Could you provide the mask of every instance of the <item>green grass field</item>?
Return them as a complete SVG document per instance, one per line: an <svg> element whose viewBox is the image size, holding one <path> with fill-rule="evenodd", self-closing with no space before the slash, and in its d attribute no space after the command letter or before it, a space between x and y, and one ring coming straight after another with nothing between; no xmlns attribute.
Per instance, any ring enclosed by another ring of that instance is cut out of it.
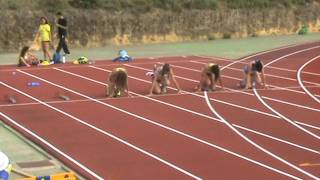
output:
<svg viewBox="0 0 320 180"><path fill-rule="evenodd" d="M245 55L286 45L297 43L301 43L309 41L320 40L320 33L312 33L314 34L302 35L271 36L265 37L256 37L241 39L225 39L209 41L186 42L153 44L145 45L112 46L108 46L100 48L78 49L71 49L71 55L66 59L73 60L81 56L85 56L92 60L111 59L117 56L118 50L122 49L126 49L131 57L154 57L165 56L188 55L209 55L230 58L238 58ZM19 52L14 53L4 53L0 54L0 64L16 64ZM41 52L36 52L36 54L39 58L43 58Z"/></svg>

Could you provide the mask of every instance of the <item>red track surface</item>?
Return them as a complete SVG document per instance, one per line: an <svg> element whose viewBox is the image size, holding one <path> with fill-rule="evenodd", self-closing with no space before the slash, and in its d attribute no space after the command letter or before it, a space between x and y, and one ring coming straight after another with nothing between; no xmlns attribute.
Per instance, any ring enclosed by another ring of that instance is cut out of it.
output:
<svg viewBox="0 0 320 180"><path fill-rule="evenodd" d="M177 57L152 59L140 59L127 65L103 61L97 63L92 66L83 65L75 66L71 65L53 66L42 68L22 68L17 70L12 66L2 66L0 72L0 116L3 121L19 131L88 179L209 179L315 179L320 176L320 152L320 104L314 98L320 98L320 58L316 58L302 69L301 74L302 83L311 94L307 95L297 80L297 73L300 67L319 54L319 41L269 51L238 60L235 64L230 60L212 57ZM169 95L145 97L150 87L150 79L144 74L157 62L169 62L173 67L179 83L184 91L191 93L198 80L200 68L207 62L215 62L224 67L222 72L225 90L209 93L210 103L219 116L219 118L211 111L202 94L184 93L177 96L174 89L169 89ZM258 89L256 96L253 91L239 91L236 85L242 77L241 69L245 63L255 58L260 58L266 65L267 82L270 86L268 90ZM105 84L110 69L123 65L130 74L129 85L134 97L130 98L108 99L104 98ZM72 101L60 101L57 97L58 93L68 94ZM7 103L6 95L16 95L18 104ZM38 87L27 87L27 82L37 81L42 84ZM237 131L254 142L257 146L251 144L234 131ZM273 156L257 148L258 146L273 154ZM233 130L225 124L231 125L237 130ZM298 166L307 162L309 166Z"/></svg>

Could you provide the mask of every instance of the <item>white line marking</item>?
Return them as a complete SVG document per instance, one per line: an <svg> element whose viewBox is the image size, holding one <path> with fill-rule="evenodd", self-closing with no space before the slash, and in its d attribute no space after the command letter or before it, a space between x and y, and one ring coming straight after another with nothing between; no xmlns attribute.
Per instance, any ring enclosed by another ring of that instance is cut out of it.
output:
<svg viewBox="0 0 320 180"><path fill-rule="evenodd" d="M280 58L275 59L270 62L264 65L267 66L276 62L280 60L293 55L298 54L302 52L303 52L315 49L320 47L320 46L315 46L313 47L309 47L311 48L304 49L291 53L284 56L278 57Z"/></svg>
<svg viewBox="0 0 320 180"><path fill-rule="evenodd" d="M278 116L268 113L260 111L254 109L248 108L241 106L230 103L224 102L226 101L222 101L215 99L211 99L211 100L225 104L236 107L250 111L251 111L262 114L270 116L276 118L280 118L282 117ZM277 102L283 103L284 104L291 105L293 106L302 108L315 111L320 112L320 109L317 109L309 107L296 104L288 102L275 99L269 97L263 96L263 98ZM125 65L130 67L139 69L147 71L150 71L150 69L148 69L136 66L125 64ZM252 96L254 96L254 94L247 93L242 91L238 91L239 92L241 93L248 94ZM197 94L186 92L192 95L198 96L199 97L203 97ZM175 88L168 88L176 90ZM230 90L235 91L237 91L238 90L234 90L230 89ZM282 88L278 87L281 89L284 89ZM293 122L297 122L299 121L295 121ZM177 78L179 78L178 76ZM193 81L195 81L194 79ZM185 92L184 90L183 92ZM303 128L302 126L301 128Z"/></svg>
<svg viewBox="0 0 320 180"><path fill-rule="evenodd" d="M87 96L67 88L51 82L41 78L28 73L20 70L18 71L27 75L35 78L45 82L52 85L76 94L87 98L92 100L93 101L106 106L110 107L126 114L128 114L134 117L136 117L142 120L163 128L170 131L183 136L204 144L222 151L233 155L240 158L248 161L260 166L264 167L268 169L279 173L283 175L297 179L301 179L289 174L282 171L256 161L241 155L216 145L200 139L190 135L177 130L166 126L156 122L154 122L143 117L134 114L123 110L113 106L100 101L98 101ZM85 122L82 122L91 126L93 126Z"/></svg>
<svg viewBox="0 0 320 180"><path fill-rule="evenodd" d="M51 144L47 141L42 138L30 130L21 125L12 119L8 116L1 112L0 111L0 115L7 119L9 121L17 127L21 129L44 144L55 151L59 154L73 163L82 169L89 174L96 178L100 180L101 180L105 179L101 177L91 170L79 162L57 148L53 145ZM3 84L0 80L0 83L5 86L7 85Z"/></svg>
<svg viewBox="0 0 320 180"><path fill-rule="evenodd" d="M262 103L269 109L274 113L281 117L281 118L289 123L294 126L308 134L318 139L320 139L320 137L317 135L309 131L297 124L293 121L289 119L277 111L275 110L265 102L257 92L256 88L253 88L253 90L256 96L260 101Z"/></svg>
<svg viewBox="0 0 320 180"><path fill-rule="evenodd" d="M314 179L318 179L317 177L303 170L287 161L278 156L267 150L261 146L257 144L253 141L244 135L233 126L225 119L218 113L216 111L212 106L208 97L208 95L206 91L204 91L204 94L206 102L208 106L213 113L214 114L227 125L230 129L241 137L246 141L258 149L269 155L278 160L289 166L306 175Z"/></svg>
<svg viewBox="0 0 320 180"><path fill-rule="evenodd" d="M190 60L189 62L205 64L211 62L215 62L216 60L221 61L233 62L237 60L229 59L222 60L211 58L206 58L208 59L200 60ZM271 69L275 69L283 71L293 72L296 73L297 71L298 70L294 70L286 68L282 68L273 66L269 66L264 68ZM301 73L306 74L308 74L318 76L320 76L320 74L318 73L304 71ZM242 62L237 62L240 64L246 65L248 63ZM177 62L173 62L171 63L175 63ZM181 62L180 60L179 62Z"/></svg>
<svg viewBox="0 0 320 180"><path fill-rule="evenodd" d="M280 120L280 117L272 114L257 110L234 104L223 101L221 101L216 99L212 99L211 97L211 100L229 105L243 109L250 111L256 112L262 114L276 118L279 118ZM266 96L263 96L263 98L273 101L289 105L315 111L320 112L320 109L317 109L301 105L280 100L271 98ZM254 96L254 94L251 94L251 93L238 90L236 90L228 88L224 88L234 92L238 92L244 94L251 95L249 96ZM131 67L133 68L140 69L146 71L150 71L152 70L148 69L137 66L125 64L125 66ZM182 92L186 93L203 98L204 97L197 94L184 91L182 91ZM135 79L149 83L151 82L147 81L137 78L135 78ZM177 90L177 89L169 87L170 89ZM195 80L190 80L193 82L198 82ZM278 89L282 89L284 88L278 87L277 87ZM100 68L94 67L92 67L98 69ZM177 76L178 79L181 76ZM193 71L198 71L196 70L195 70ZM238 80L240 80L239 78ZM288 90L287 88L286 90ZM301 93L303 93L302 91Z"/></svg>
<svg viewBox="0 0 320 180"><path fill-rule="evenodd" d="M307 124L300 122L295 121L296 123L307 127L315 129L320 130L320 127L315 126Z"/></svg>
<svg viewBox="0 0 320 180"><path fill-rule="evenodd" d="M219 119L197 112L178 106L165 102L145 96L139 94L131 91L129 92L131 93L141 97L145 98L149 100L163 104L180 110L197 115L201 117L202 117L220 122L224 122ZM245 128L241 126L234 124L233 125L242 129L265 137L270 138L277 141L294 146L317 154L320 154L320 152L315 150L298 145L297 144L273 137L269 135L264 134L260 132L255 131L251 129ZM56 68L53 69L81 78L85 79L89 81L94 82L103 86L107 86L107 84L81 75L77 74L64 70ZM93 66L90 67L106 72L112 72L109 70L100 68L96 68ZM139 79L131 76L127 76L130 78Z"/></svg>
<svg viewBox="0 0 320 180"><path fill-rule="evenodd" d="M290 78L286 77L279 76L268 74L264 74L267 76L278 78L279 78L283 79L297 82L297 80L295 79ZM280 87L276 86L273 85L273 87L279 88L283 88L282 89L298 93L303 94L305 94L305 92L301 91L294 90L288 89L284 87ZM317 87L319 87L320 85L319 83L309 82L311 81L305 81L306 83L314 85ZM193 71L197 71L196 72L198 71L193 69L187 68L180 66L175 65L175 67L189 70ZM222 77L225 77L231 79L240 80L239 78L235 78L230 76L222 75ZM226 68L237 71L244 71L241 69L233 68L229 67L226 67ZM189 62L200 64L207 64L205 63L191 61ZM320 95L315 95L318 96L320 97ZM222 66L221 66L222 68L224 67ZM198 72L200 72L199 70ZM270 83L269 85L271 85Z"/></svg>
<svg viewBox="0 0 320 180"><path fill-rule="evenodd" d="M256 131L253 130L236 124L231 124L234 126L238 128L255 134L260 135L264 137L272 139L286 144L291 145L295 147L303 149L307 151L314 152L312 153L320 154L320 151L319 151L305 147L288 141L286 141L282 139L277 138L273 136L266 134Z"/></svg>
<svg viewBox="0 0 320 180"><path fill-rule="evenodd" d="M211 100L225 104L235 107L243 109L254 112L257 112L261 114L267 115L272 117L279 118L279 117L272 114L260 111L255 109L249 108L242 106L238 105L223 101L215 99L211 99ZM181 91L183 92L187 94L188 94L202 98L204 98L204 97L198 94L192 93L185 91ZM138 69L140 69L140 67L131 65L125 64L126 66ZM150 71L150 69L141 68L143 69L141 70ZM199 81L188 79L190 81L199 83L197 82ZM170 89L177 90L176 88L169 87ZM181 76L175 76L178 78ZM136 79L138 79L137 77ZM150 83L149 81L148 83Z"/></svg>
<svg viewBox="0 0 320 180"><path fill-rule="evenodd" d="M253 88L254 93L256 96L260 101L262 103L270 110L274 113L281 117L281 118L289 123L294 126L306 133L318 139L320 139L320 136L319 136L308 130L302 127L296 123L294 122L296 121L291 120L280 113L270 106L265 102L257 91L256 88ZM266 64L265 66L269 66L268 65L276 62L280 60L290 56L293 55L310 50L320 47L320 46L316 46L312 48L309 48L297 51L280 57Z"/></svg>
<svg viewBox="0 0 320 180"><path fill-rule="evenodd" d="M162 159L161 158L138 147L118 137L113 135L86 122L59 109L45 103L31 96L16 89L15 90L24 95L42 104L71 118L95 130L116 140L138 151L159 161L177 170L178 171L195 179L201 179L201 178L167 161ZM21 70L16 70L24 74L42 81L52 85L56 87L60 88L78 95L91 100L95 102L119 111L137 118L153 124L157 125L166 129L170 129L167 127L163 125L149 120L145 118L132 113L126 111L111 105L97 100L85 95L67 88L57 84L51 82L44 79L28 73ZM0 81L0 82L8 87L10 86L8 86ZM170 128L173 131L175 130Z"/></svg>
<svg viewBox="0 0 320 180"><path fill-rule="evenodd" d="M303 84L302 80L301 79L301 73L302 69L310 63L319 58L320 56L320 55L319 55L305 63L304 65L300 67L297 74L297 78L300 85L307 94L313 99L317 102L320 103L320 100L317 98L312 94L310 92Z"/></svg>
<svg viewBox="0 0 320 180"><path fill-rule="evenodd" d="M272 97L265 96L261 96L264 98L273 101L283 103L289 105L298 107L314 111L320 112L320 109L318 109L306 106L293 103L292 103L285 101L280 100L271 98ZM268 84L271 86L279 90L284 90L296 93L305 94L307 94L306 93L302 91L298 91L293 89L289 89L284 87L275 86ZM234 92L238 92L244 94L251 95L255 95L248 92L241 91L228 88L224 88L230 90ZM241 80L241 79L228 76L222 75L222 77L224 77L237 80ZM181 66L178 66L172 65L179 68ZM221 69L225 68L229 68L225 66L225 67L224 67ZM194 71L196 71L195 69Z"/></svg>

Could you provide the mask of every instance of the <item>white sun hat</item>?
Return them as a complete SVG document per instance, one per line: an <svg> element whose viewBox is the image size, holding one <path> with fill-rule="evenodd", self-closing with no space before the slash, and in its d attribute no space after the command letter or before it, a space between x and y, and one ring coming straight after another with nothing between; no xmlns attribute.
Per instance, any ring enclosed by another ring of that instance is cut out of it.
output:
<svg viewBox="0 0 320 180"><path fill-rule="evenodd" d="M2 152L0 150L0 171L1 171L5 170L8 166L9 164L9 160L7 156Z"/></svg>

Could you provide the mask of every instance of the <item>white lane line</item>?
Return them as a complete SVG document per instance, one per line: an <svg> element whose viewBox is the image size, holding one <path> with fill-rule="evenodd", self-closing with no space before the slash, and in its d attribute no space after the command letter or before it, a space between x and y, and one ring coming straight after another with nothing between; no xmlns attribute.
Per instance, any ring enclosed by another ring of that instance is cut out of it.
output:
<svg viewBox="0 0 320 180"><path fill-rule="evenodd" d="M134 117L136 117L144 121L163 128L170 131L183 136L191 139L198 142L209 146L227 153L235 156L244 160L246 160L260 166L278 173L292 178L299 179L301 179L282 171L269 166L236 153L219 146L216 145L200 139L188 134L182 132L173 128L168 127L159 123L151 121L151 120L145 118L123 110L113 106L100 101L98 101L92 98L72 90L67 88L51 82L44 79L28 73L20 70L18 71L27 75L35 78L52 85L60 88L89 99L100 104L110 107L126 114L128 114ZM190 174L191 177L195 177L195 179L201 179L197 177L187 172L184 173L189 174ZM87 123L82 121L82 122L91 126L93 126ZM179 170L180 172L180 170L184 172L184 170L180 169ZM49 106L51 105L47 105L45 106ZM64 113L66 112L61 112Z"/></svg>
<svg viewBox="0 0 320 180"><path fill-rule="evenodd" d="M286 55L285 55L273 60L270 62L266 64L265 63L265 67L269 66L269 65L274 63L280 60L293 55L298 54L302 52L303 52L319 48L320 46L315 46L313 47L309 47L311 48L303 49L298 51L292 52L294 53L290 53Z"/></svg>
<svg viewBox="0 0 320 180"><path fill-rule="evenodd" d="M200 60L190 60L189 62L205 64L211 62L215 62L215 64L217 59L211 58L206 58L208 59ZM265 68L270 69L275 69L283 71L286 71L295 73L298 71L296 70L289 69L287 68L282 68L273 66L269 66ZM302 74L307 74L311 75L320 76L320 74L318 73L303 71ZM224 60L220 60L222 61L233 62L237 60L227 59L226 59ZM239 62L237 63L245 65L248 63L244 62ZM176 62L171 62L174 63ZM179 62L181 62L180 60Z"/></svg>
<svg viewBox="0 0 320 180"><path fill-rule="evenodd" d="M92 176L100 180L101 180L105 179L101 177L81 163L68 155L53 145L36 134L30 130L21 125L15 121L5 114L1 112L0 111L0 115L7 119L9 121L17 127L21 129L44 144L59 154L73 163ZM29 95L6 84L1 81L0 80L0 84L1 84L13 90L33 99L33 97L29 96ZM35 99L34 99L34 100L38 101ZM38 102L40 102L39 100Z"/></svg>
<svg viewBox="0 0 320 180"><path fill-rule="evenodd" d="M271 135L266 134L256 131L253 130L236 124L231 124L234 126L238 128L255 134L268 138L284 143L307 151L312 152L316 154L320 154L320 151L319 151L305 147L306 146L302 146L288 141L282 140L284 139L277 138Z"/></svg>
<svg viewBox="0 0 320 180"><path fill-rule="evenodd" d="M181 110L194 114L195 114L202 117L219 121L218 119L213 118L210 116L199 113L188 109L183 108L179 106L174 105L169 103L158 100L150 97L139 94L132 91L130 91L130 93L143 98L156 102ZM84 76L77 74L64 70L57 68L52 68L54 69L67 74L81 78L104 86L108 86L108 84L106 83L101 82ZM112 71L104 69L105 72L109 72L110 73ZM127 77L132 78L134 78L135 77L129 76Z"/></svg>
<svg viewBox="0 0 320 180"><path fill-rule="evenodd" d="M260 111L255 109L249 108L235 104L219 100L215 99L212 98L211 100L218 102L235 107L243 109L250 111L255 112L266 115L277 118L281 118L277 116L272 114ZM137 69L141 69L145 71L151 71L151 69L141 68L142 67L126 64L124 65L130 67ZM204 97L200 95L195 93L191 93L186 91L181 91L183 92L187 94L188 94L202 98L204 98ZM198 81L190 79L187 80L190 81L199 83L198 82ZM177 90L176 88L170 87L169 87L170 89ZM174 76L178 78L181 76ZM140 78L135 78L138 79ZM150 83L149 81L148 83Z"/></svg>
<svg viewBox="0 0 320 180"><path fill-rule="evenodd" d="M200 180L201 178L165 160L155 155L124 140L116 136L97 127L78 118L72 115L52 106L48 104L47 104L40 100L32 96L12 87L0 81L0 83L9 88L32 99L33 100L38 102L45 106L50 108L74 120L94 130L103 134L132 148L160 162L182 173L195 179L196 179ZM117 110L121 110L120 109L102 102L91 98L82 94L71 90L43 79L23 71L19 70L16 70L24 74L35 78L52 85L68 91L81 96L92 100L101 104L105 104L105 105Z"/></svg>
<svg viewBox="0 0 320 180"><path fill-rule="evenodd" d="M296 123L294 122L296 121L291 120L280 113L267 104L261 97L258 93L256 89L257 88L253 88L253 90L256 96L260 101L260 102L264 104L265 108L266 107L274 113L281 117L281 118L289 123L294 126L308 134L318 139L320 139L320 136L317 135L306 129L302 127Z"/></svg>
<svg viewBox="0 0 320 180"><path fill-rule="evenodd" d="M294 165L280 157L269 151L256 143L244 135L233 126L216 111L212 106L208 97L208 95L206 91L204 91L204 94L206 102L208 106L212 112L214 114L227 125L230 129L241 137L246 141L258 149L269 155L285 164L298 171L314 179L318 179L317 177L309 173Z"/></svg>
<svg viewBox="0 0 320 180"><path fill-rule="evenodd" d="M307 124L300 122L295 122L298 124L311 128L318 130L320 130L320 127L315 126Z"/></svg>
<svg viewBox="0 0 320 180"><path fill-rule="evenodd" d="M169 106L186 112L197 115L201 117L209 119L220 122L221 123L222 122L220 119L214 118L210 116L184 108L183 107L172 104L165 102L146 96L141 95L137 93L131 91L129 92L138 96L142 97L155 102ZM279 139L275 137L258 132L248 128L245 128L241 126L234 124L233 125L237 127L255 134L263 136L280 142L299 148L318 154L320 154L320 152L297 144L280 139ZM90 78L77 74L64 70L56 68L52 68L54 69L67 74L75 76L80 78L85 79L89 81L94 82L103 86L107 86L107 84ZM105 69L99 68L95 68L95 69L110 73L112 71ZM127 77L139 80L141 80L140 79L130 76ZM94 66L90 66L93 68L94 68Z"/></svg>
<svg viewBox="0 0 320 180"><path fill-rule="evenodd" d="M272 117L281 119L279 118L281 117L272 114L261 111L254 109L249 108L242 106L230 103L211 98L212 101L214 101L229 105L235 107L258 113L261 114L263 114ZM305 106L292 103L275 99L269 97L263 96L263 98L273 101L285 104L310 110L320 112L320 109L317 109ZM125 66L131 67L133 68L140 69L146 71L150 71L152 70L148 69L137 66L125 64ZM254 94L242 91L230 89L225 87L225 89L231 90L232 91L241 93L249 95L254 96ZM198 95L198 94L186 92L189 94L203 98L203 96ZM171 89L176 90L175 88L168 87ZM147 81L145 82L149 83L151 82ZM95 67L93 67L97 69L99 68ZM278 89L282 89L284 88L280 88ZM138 78L135 79L139 80ZM140 80L143 81L145 80ZM196 80L191 80L194 81ZM184 90L183 92L185 92ZM296 120L295 122L297 122Z"/></svg>
<svg viewBox="0 0 320 180"><path fill-rule="evenodd" d="M301 126L294 121L286 117L279 112L277 111L266 103L257 91L256 88L253 88L254 93L258 99L259 99L261 103L263 103L265 107L266 107L274 113L276 114L284 120L306 133L317 139L320 139L320 136L317 135ZM303 52L317 48L319 48L320 46L316 46L312 48L309 48L297 51L280 57L274 60L273 60L265 65L265 67L266 67L271 64L283 59L290 56L295 55L299 53Z"/></svg>
<svg viewBox="0 0 320 180"><path fill-rule="evenodd" d="M280 119L282 117L268 113L261 111L255 109L247 108L246 107L230 103L211 98L210 100L218 102L229 105L235 107L258 113L266 115L272 117ZM276 99L271 98L266 96L262 96L262 98L276 102L297 107L306 109L318 112L320 112L320 109L317 109L301 105L284 101ZM146 71L150 71L152 70L148 69L137 66L125 64L125 66L131 67L133 68L140 69ZM238 92L249 95L254 96L254 94L242 91L230 89L225 87L225 89L232 90L230 91ZM182 92L186 92L188 94L194 95L199 97L203 97L199 95L194 93L190 93L185 91ZM312 127L316 127L317 126L311 125L308 126ZM171 89L176 90L175 88L168 87ZM196 80L191 80L192 82L196 82ZM278 87L276 88L283 89L285 88ZM294 121L292 122L296 122L300 123L299 121ZM181 76L177 76L178 79ZM288 90L287 88L286 90Z"/></svg>
<svg viewBox="0 0 320 180"><path fill-rule="evenodd" d="M264 74L267 76L278 78L279 78L283 79L297 82L297 80L292 78L285 77L268 74ZM294 92L302 94L305 94L305 92L301 91L294 90L288 89L284 87L280 87L273 85L272 86L277 88L281 88L285 90ZM306 83L314 85L316 87L320 87L320 84L318 83L311 82L309 81L305 81ZM174 65L178 68L187 69L188 71L188 69L192 71L198 71L193 69L182 67L184 66L180 66ZM226 68L237 71L241 71L241 72L244 70L230 67L226 67ZM222 75L222 77L225 77L231 79L240 80L239 78L235 78L230 76ZM200 64L207 64L205 63L191 61L189 62ZM320 95L315 95L318 96L320 97ZM221 66L222 68L224 67L222 66ZM269 85L271 85L270 83Z"/></svg>
<svg viewBox="0 0 320 180"><path fill-rule="evenodd" d="M302 66L299 69L297 74L297 78L300 85L303 90L313 99L317 102L320 103L320 100L311 93L304 85L301 79L301 72L306 65L307 67L307 65L315 60L317 60L320 56L320 55L318 56L317 56L307 62ZM304 82L306 82L305 80Z"/></svg>
<svg viewBox="0 0 320 180"><path fill-rule="evenodd" d="M292 103L285 101L280 100L278 99L274 99L270 97L266 96L261 96L264 98L273 101L278 102L289 105L293 106L310 110L320 112L320 109L318 109L303 105ZM306 94L305 92L287 88L284 87L272 86L273 87L276 89L280 90L284 90L296 93L305 94ZM227 88L226 87L224 88L234 92L238 92L244 94L254 96L254 94L250 93L250 91L247 92L242 90L238 90ZM224 77L240 81L242 79L238 78L222 75L222 77ZM182 66L172 65L174 67L180 68ZM193 71L200 72L199 70L192 69ZM229 68L225 66L225 67L221 68ZM179 78L179 76L176 77ZM188 69L190 69L189 67ZM192 81L194 81L193 79Z"/></svg>

